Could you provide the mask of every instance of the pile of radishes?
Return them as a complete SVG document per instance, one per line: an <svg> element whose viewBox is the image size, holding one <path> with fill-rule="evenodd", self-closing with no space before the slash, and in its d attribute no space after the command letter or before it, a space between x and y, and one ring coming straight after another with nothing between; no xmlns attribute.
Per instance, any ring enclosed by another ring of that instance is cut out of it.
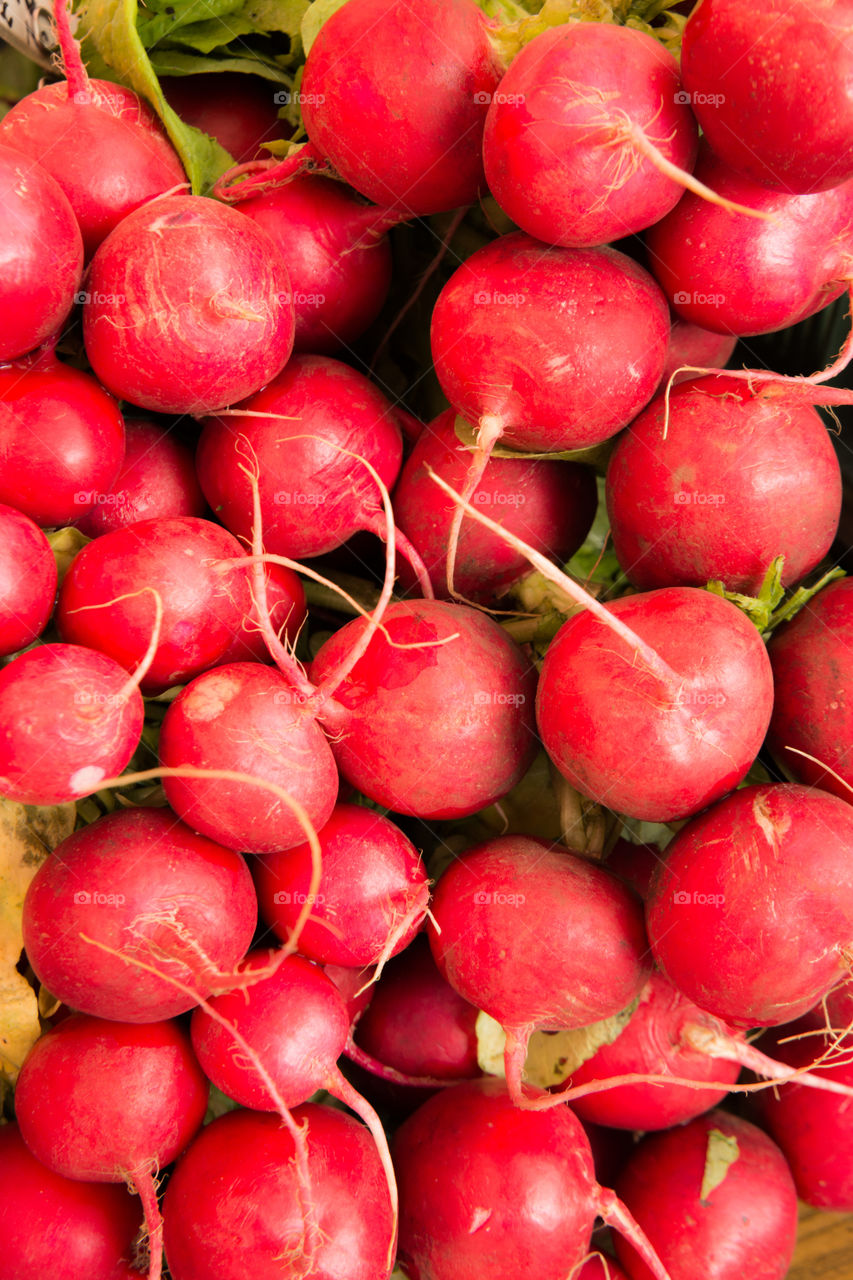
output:
<svg viewBox="0 0 853 1280"><path fill-rule="evenodd" d="M21 99L0 122L0 804L77 807L76 829L41 860L23 902L24 971L41 994L42 1033L24 1059L0 1135L0 1280L387 1280L396 1266L409 1280L783 1280L794 1250L798 1201L853 1213L853 586L828 571L842 503L839 461L818 406L850 401L832 381L853 347L807 378L725 367L737 339L790 327L840 297L853 281L853 1L711 0L601 5L503 3L501 20L469 0L345 0L312 24L294 94L303 122L283 160L257 150L276 118L235 88L227 142L236 162L208 194L195 193L155 111L127 87L87 76L62 0L55 13L64 77ZM429 298L431 359L401 396L370 370L364 343L417 323ZM395 238L415 219L438 253L426 280L412 279ZM446 409L424 426L418 385L430 378Z"/></svg>

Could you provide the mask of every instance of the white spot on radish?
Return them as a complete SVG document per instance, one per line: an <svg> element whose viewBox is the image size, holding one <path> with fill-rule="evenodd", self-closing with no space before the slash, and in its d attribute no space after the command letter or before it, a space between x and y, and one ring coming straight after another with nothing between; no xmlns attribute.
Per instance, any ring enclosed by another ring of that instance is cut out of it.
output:
<svg viewBox="0 0 853 1280"><path fill-rule="evenodd" d="M468 1234L473 1234L483 1226L492 1217L492 1210L485 1207L476 1207L473 1211L471 1223L468 1229Z"/></svg>
<svg viewBox="0 0 853 1280"><path fill-rule="evenodd" d="M184 711L187 718L196 721L206 722L214 719L221 715L228 704L240 692L241 686L240 681L224 673L215 678L211 676L201 687L192 691L185 704Z"/></svg>
<svg viewBox="0 0 853 1280"><path fill-rule="evenodd" d="M90 765L77 770L70 778L69 785L72 792L84 795L94 791L106 775L104 769L98 766Z"/></svg>
<svg viewBox="0 0 853 1280"><path fill-rule="evenodd" d="M790 814L786 814L775 821L772 817L764 795L759 795L753 803L753 815L757 824L776 855L780 853L780 838L784 836L791 826L791 819Z"/></svg>

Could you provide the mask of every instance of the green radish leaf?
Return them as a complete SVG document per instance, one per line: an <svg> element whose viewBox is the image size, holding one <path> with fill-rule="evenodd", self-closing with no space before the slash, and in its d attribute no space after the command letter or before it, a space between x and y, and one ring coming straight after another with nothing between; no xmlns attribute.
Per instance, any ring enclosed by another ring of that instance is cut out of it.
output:
<svg viewBox="0 0 853 1280"><path fill-rule="evenodd" d="M275 61L252 57L233 57L223 50L220 56L214 57L169 48L152 51L150 58L152 68L157 76L180 76L221 72L236 72L259 76L278 84L289 86L291 82L290 73Z"/></svg>
<svg viewBox="0 0 853 1280"><path fill-rule="evenodd" d="M534 460L573 461L595 466L603 476L611 452L616 442L616 436L597 445L582 449L552 452L524 452L499 444L492 450L492 457ZM463 416L457 415L454 426L457 437L467 448L475 449L477 444L477 431Z"/></svg>
<svg viewBox="0 0 853 1280"><path fill-rule="evenodd" d="M347 0L313 0L302 18L301 29L302 42L305 54L307 56L322 26L333 14L345 4Z"/></svg>
<svg viewBox="0 0 853 1280"><path fill-rule="evenodd" d="M713 1128L708 1135L705 1164L700 1192L700 1200L705 1203L716 1188L724 1181L730 1167L739 1157L739 1148L736 1138L728 1136Z"/></svg>
<svg viewBox="0 0 853 1280"><path fill-rule="evenodd" d="M219 19L240 10L240 0L184 0L181 4L168 5L163 12L152 11L147 8L137 16L136 28L140 40L147 50L167 37L172 41L180 41L182 29L186 26L212 19ZM227 43L232 36L228 35L217 43Z"/></svg>
<svg viewBox="0 0 853 1280"><path fill-rule="evenodd" d="M766 574L758 595L754 597L726 590L723 583L717 579L706 583L706 589L730 601L748 615L764 637L768 637L776 627L792 618L819 592L831 582L846 576L844 570L835 567L824 573L812 586L800 586L785 599L786 592L781 582L785 557L779 556L772 563Z"/></svg>

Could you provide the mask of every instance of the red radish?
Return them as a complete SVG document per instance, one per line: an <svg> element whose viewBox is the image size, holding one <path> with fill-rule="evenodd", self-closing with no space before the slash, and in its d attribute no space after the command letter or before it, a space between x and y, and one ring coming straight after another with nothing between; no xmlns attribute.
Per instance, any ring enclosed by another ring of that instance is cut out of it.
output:
<svg viewBox="0 0 853 1280"><path fill-rule="evenodd" d="M378 964L406 948L425 919L430 885L416 848L394 823L365 807L338 803L324 826L317 833L322 853L321 878L309 918L300 932L298 947L301 954L314 961L355 968ZM308 896L314 868L313 852L306 842L284 851L272 853L255 864L255 877L261 914L279 937L286 941L293 931Z"/></svg>
<svg viewBox="0 0 853 1280"><path fill-rule="evenodd" d="M588 534L598 501L593 471L576 464L544 460L528 460L494 457L479 484L474 501L540 551L559 562L569 560ZM398 524L425 561L437 596L446 595L445 565L455 507L438 493L427 471L430 467L455 488L463 487L472 455L455 434L455 410L449 409L424 428L402 470L392 499ZM528 561L504 541L469 520L461 525L456 557L455 582L460 593L468 599L486 603L529 571Z"/></svg>
<svg viewBox="0 0 853 1280"><path fill-rule="evenodd" d="M56 0L53 11L67 83L45 84L16 103L0 122L0 141L42 164L63 190L81 227L87 259L125 215L154 197L188 183L181 162L152 108L131 90L108 80L90 80L69 27L67 0Z"/></svg>
<svg viewBox="0 0 853 1280"><path fill-rule="evenodd" d="M503 71L491 47L485 16L471 0L423 0L416 12L402 0L350 0L323 24L309 52L300 89L303 118L310 142L357 191L379 204L398 207L410 216L424 216L474 202L484 183L481 148L487 105Z"/></svg>
<svg viewBox="0 0 853 1280"><path fill-rule="evenodd" d="M278 242L290 275L296 315L295 352L334 353L360 336L380 312L391 283L391 249L386 233L403 215L367 204L343 184L315 174L303 174L272 190L241 202L238 209L265 229ZM234 188L233 197L239 199L240 186Z"/></svg>
<svg viewBox="0 0 853 1280"><path fill-rule="evenodd" d="M278 89L271 80L241 72L220 71L182 76L159 76L160 86L169 104L184 122L215 138L237 163L269 156L262 144L288 137L293 130L279 116L279 103L287 100L286 93Z"/></svg>
<svg viewBox="0 0 853 1280"><path fill-rule="evenodd" d="M24 512L0 503L0 540L4 553L0 563L0 657L9 655L30 644L45 628L53 609L57 583L57 567L50 545L39 527Z"/></svg>
<svg viewBox="0 0 853 1280"><path fill-rule="evenodd" d="M3 1255L0 1261L0 1280L42 1280L49 1275L52 1280L80 1280L81 1275L97 1280L125 1280L133 1253L133 1243L141 1224L142 1212L139 1201L118 1185L71 1181L37 1161L22 1139L16 1123L5 1123L0 1129L0 1235L3 1241Z"/></svg>
<svg viewBox="0 0 853 1280"><path fill-rule="evenodd" d="M163 1205L166 1256L172 1280L247 1280L281 1280L284 1267L292 1277L311 1276L319 1280L377 1280L388 1275L387 1258L394 1245L393 1217L382 1166L367 1130L348 1114L309 1102L293 1111L295 1121L306 1127L314 1231L312 1243L306 1206L295 1168L293 1139L275 1115L235 1110L207 1124L179 1162L169 1182Z"/></svg>
<svg viewBox="0 0 853 1280"><path fill-rule="evenodd" d="M452 1080L479 1076L475 1025L479 1010L460 996L442 977L432 958L427 938L420 934L402 953L390 961L376 982L370 1003L359 1019L354 1035L356 1045L382 1065L409 1076ZM364 1059L358 1058L359 1064L366 1066Z"/></svg>
<svg viewBox="0 0 853 1280"><path fill-rule="evenodd" d="M662 859L661 846L648 843L635 843L620 836L615 842L606 859L606 868L624 880L645 900L648 894L656 868Z"/></svg>
<svg viewBox="0 0 853 1280"><path fill-rule="evenodd" d="M494 838L469 850L442 875L434 891L430 944L440 972L462 997L500 1022L508 1032L505 1059L510 1091L515 1101L521 1101L521 1071L530 1034L535 1029L570 1029L583 1027L619 1013L638 996L648 977L648 948L639 898L605 869L569 853L550 849L545 842L520 836Z"/></svg>
<svg viewBox="0 0 853 1280"><path fill-rule="evenodd" d="M805 1013L848 972L853 938L853 873L849 852L853 835L853 807L828 793L797 785L773 784L740 789L688 823L671 842L647 903L647 923L655 959L670 980L692 1001L735 1026L777 1025Z"/></svg>
<svg viewBox="0 0 853 1280"><path fill-rule="evenodd" d="M294 316L289 277L279 249L266 232L229 207L205 196L178 195L159 198L127 215L99 248L89 267L83 325L86 353L98 378L117 395L147 409L169 413L209 413L251 395L282 370L293 348Z"/></svg>
<svg viewBox="0 0 853 1280"><path fill-rule="evenodd" d="M108 655L78 645L46 644L22 652L0 671L0 794L25 804L49 805L66 802L92 793L104 779L123 772L138 744L144 721L143 701L135 680Z"/></svg>
<svg viewBox="0 0 853 1280"><path fill-rule="evenodd" d="M520 1276L534 1276L539 1280L563 1280L586 1260L596 1216L627 1235L643 1250L659 1280L668 1278L638 1226L613 1192L596 1184L590 1147L580 1122L565 1105L546 1113L526 1114L514 1106L502 1081L490 1078L462 1083L432 1096L397 1130L393 1147L400 1188L400 1261L408 1274L430 1280L508 1280Z"/></svg>
<svg viewBox="0 0 853 1280"><path fill-rule="evenodd" d="M506 213L524 231L545 243L576 247L599 245L636 233L660 219L679 201L696 157L698 128L682 91L676 58L650 34L624 26L577 22L544 29L516 56L492 100L485 127L483 153L488 186Z"/></svg>
<svg viewBox="0 0 853 1280"><path fill-rule="evenodd" d="M92 376L57 360L51 348L0 369L0 446L4 460L0 482L0 500L23 511L42 527L62 526L78 521L112 488L124 459L125 443L124 420L115 401Z"/></svg>
<svg viewBox="0 0 853 1280"><path fill-rule="evenodd" d="M171 704L162 723L159 745L161 764L175 770L187 763L197 768L234 771L251 776L242 782L168 776L163 783L168 801L188 826L231 849L270 854L305 841L305 828L281 799L259 794L250 777L267 780L290 792L305 808L314 827L318 829L328 821L337 798L338 776L330 745L305 696L294 690L278 671L252 662L218 667L192 680Z"/></svg>
<svg viewBox="0 0 853 1280"><path fill-rule="evenodd" d="M83 1181L115 1183L128 1182L142 1197L151 1250L150 1280L160 1280L162 1231L153 1175L181 1153L202 1125L210 1087L192 1053L188 1035L175 1021L157 1022L141 1026L100 1020L76 1013L43 1035L35 1044L24 1063L15 1091L16 1116L25 1142L35 1156L58 1174Z"/></svg>
<svg viewBox="0 0 853 1280"><path fill-rule="evenodd" d="M206 510L206 503L198 483L191 451L171 434L169 428L152 421L131 419L126 422L126 445L124 461L110 492L97 492L93 509L75 524L82 532L92 538L145 519L189 516L202 517Z"/></svg>
<svg viewBox="0 0 853 1280"><path fill-rule="evenodd" d="M365 619L354 619L323 644L311 668L312 681L344 708L332 746L342 775L368 797L396 812L425 818L448 818L468 815L504 796L522 777L537 750L531 712L535 678L526 658L498 625L483 614L459 605L425 600L391 604L384 616L381 634L374 632L358 661L347 671L353 650L368 635Z"/></svg>
<svg viewBox="0 0 853 1280"><path fill-rule="evenodd" d="M371 463L389 489L398 475L402 452L401 433L390 401L361 374L329 356L295 355L284 371L267 386L239 406L239 415L209 419L200 438L196 460L200 483L216 516L236 535L250 542L254 525L253 491L248 462L258 472L264 547L268 552L298 559L320 555L339 546L361 528L384 534L385 524L380 496L374 479L359 458Z"/></svg>
<svg viewBox="0 0 853 1280"><path fill-rule="evenodd" d="M547 651L537 692L537 716L543 744L559 770L580 793L626 815L661 822L688 816L726 793L743 779L761 747L772 708L772 677L766 651L754 624L728 600L694 588L675 588L624 597L607 605L606 614L633 631L636 643L630 644L589 610L565 622ZM643 643L651 647L646 654L638 646Z"/></svg>
<svg viewBox="0 0 853 1280"><path fill-rule="evenodd" d="M251 943L258 912L250 874L241 856L191 832L169 809L139 808L106 815L66 838L40 867L25 897L23 921L24 946L30 963L43 984L61 1001L84 1013L124 1022L152 1022L179 1015L197 1003L165 979L124 962L123 956L135 956L197 990L199 999L226 985Z"/></svg>
<svg viewBox="0 0 853 1280"><path fill-rule="evenodd" d="M853 1099L805 1088L800 1082L793 1081L772 1092L766 1091L753 1098L753 1114L780 1147L790 1167L800 1198L816 1208L853 1213ZM820 1029L822 1022L816 1011L807 1018L762 1037L761 1047L794 1068L811 1067L818 1054L828 1051L832 1042L827 1038L806 1033ZM814 1074L853 1087L853 1065L845 1048L842 1058L832 1055ZM800 1034L800 1039L785 1039Z"/></svg>
<svg viewBox="0 0 853 1280"><path fill-rule="evenodd" d="M853 15L851 0L836 0L818 5L802 0L758 0L747 9L739 0L703 0L692 12L683 34L682 61L684 85L703 131L715 151L731 165L764 186L791 193L826 190L853 176L853 102L849 90L853 61L848 38Z"/></svg>
<svg viewBox="0 0 853 1280"><path fill-rule="evenodd" d="M230 533L211 521L193 517L152 518L102 535L82 549L74 559L60 591L56 618L62 638L103 651L129 670L135 670L151 640L153 609L150 593L138 591L140 581L156 589L162 599L163 619L152 663L140 683L143 693L156 693L187 680L221 661L251 606L248 569L221 571L216 564L244 556L244 549Z"/></svg>
<svg viewBox="0 0 853 1280"><path fill-rule="evenodd" d="M668 352L658 391L664 391L671 377L674 386L692 376L689 371L676 372L681 366L708 367L724 368L733 354L737 341L736 336L716 333L685 320L673 313Z"/></svg>
<svg viewBox="0 0 853 1280"><path fill-rule="evenodd" d="M60 187L43 168L9 146L0 143L0 208L0 248L4 266L0 297L0 361L18 358L38 347L58 331L70 313L81 281L83 268L83 242L77 220Z"/></svg>
<svg viewBox="0 0 853 1280"><path fill-rule="evenodd" d="M794 780L823 789L849 802L853 799L853 722L849 721L849 706L847 696L853 628L853 580L845 579L828 585L809 601L794 618L775 631L767 647L774 675L775 698L767 745L781 768Z"/></svg>
<svg viewBox="0 0 853 1280"><path fill-rule="evenodd" d="M631 1280L617 1262L609 1254L599 1253L594 1253L571 1278L571 1280Z"/></svg>
<svg viewBox="0 0 853 1280"><path fill-rule="evenodd" d="M690 1124L644 1138L616 1182L616 1190L650 1240L673 1280L694 1280L700 1275L708 1280L783 1280L792 1258L797 1230L797 1198L790 1172L779 1148L751 1123L719 1110L693 1120ZM654 1273L621 1236L614 1239L618 1258L633 1280L648 1280Z"/></svg>
<svg viewBox="0 0 853 1280"><path fill-rule="evenodd" d="M727 589L756 596L776 556L784 555L782 585L796 584L828 554L838 526L842 495L840 463L823 421L815 409L724 376L690 378L668 396L659 395L629 426L618 442L608 465L606 493L614 550L629 580L642 589L682 585L701 586L711 579L721 580ZM807 505L798 499L805 488L813 497Z"/></svg>
<svg viewBox="0 0 853 1280"><path fill-rule="evenodd" d="M307 616L305 593L297 573L281 565L273 563L264 567L268 612L273 630L285 642L293 647ZM250 610L243 618L239 633L235 635L220 661L221 665L237 662L255 661L267 663L272 660L264 635L256 600L253 593Z"/></svg>
<svg viewBox="0 0 853 1280"><path fill-rule="evenodd" d="M842 293L851 275L853 181L826 193L795 196L773 192L736 173L705 149L701 151L695 174L725 198L772 216L761 220L715 206L688 192L670 213L646 232L649 266L679 316L706 329L729 335L767 334L812 315Z"/></svg>
<svg viewBox="0 0 853 1280"><path fill-rule="evenodd" d="M374 970L370 969L366 971L331 965L324 965L324 972L335 984L342 996L346 1005L351 1029L360 1018L370 1003L375 989L372 980Z"/></svg>

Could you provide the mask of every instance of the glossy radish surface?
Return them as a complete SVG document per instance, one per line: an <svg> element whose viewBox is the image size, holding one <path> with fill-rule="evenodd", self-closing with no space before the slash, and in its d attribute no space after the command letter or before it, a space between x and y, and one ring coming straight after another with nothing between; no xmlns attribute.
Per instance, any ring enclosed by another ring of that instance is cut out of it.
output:
<svg viewBox="0 0 853 1280"><path fill-rule="evenodd" d="M0 539L5 553L0 562L0 656L10 655L29 644L43 631L53 610L57 581L57 564L45 535L30 517L13 507L0 503Z"/></svg>

